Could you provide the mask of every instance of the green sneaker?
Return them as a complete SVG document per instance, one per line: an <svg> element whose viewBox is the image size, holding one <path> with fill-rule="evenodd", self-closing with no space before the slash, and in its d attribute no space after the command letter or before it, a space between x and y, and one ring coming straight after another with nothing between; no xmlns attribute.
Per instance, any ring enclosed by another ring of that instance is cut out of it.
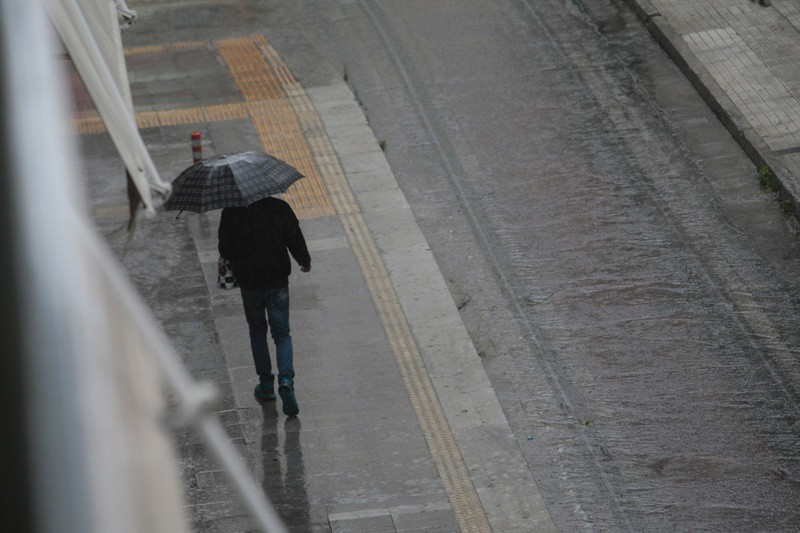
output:
<svg viewBox="0 0 800 533"><path fill-rule="evenodd" d="M299 412L299 407L296 400L292 380L284 378L280 380L278 392L281 398L283 405L283 413L289 416L296 416Z"/></svg>
<svg viewBox="0 0 800 533"><path fill-rule="evenodd" d="M276 398L273 383L265 384L260 384L256 385L254 392L254 396L260 399L265 400L275 400Z"/></svg>

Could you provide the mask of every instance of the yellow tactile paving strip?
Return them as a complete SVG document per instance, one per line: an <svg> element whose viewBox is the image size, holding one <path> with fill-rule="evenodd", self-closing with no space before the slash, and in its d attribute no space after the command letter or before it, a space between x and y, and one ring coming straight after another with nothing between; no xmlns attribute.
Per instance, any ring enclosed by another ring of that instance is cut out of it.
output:
<svg viewBox="0 0 800 533"><path fill-rule="evenodd" d="M250 114L246 103L227 104L194 108L157 111L148 111L137 113L136 118L137 126L141 129L200 123L206 123L249 118ZM83 134L101 133L105 131L105 127L100 117L94 113L90 115L82 116L73 119L73 128L76 133Z"/></svg>
<svg viewBox="0 0 800 533"><path fill-rule="evenodd" d="M307 177L295 183L282 197L292 205L299 218L314 218L334 215L334 211L302 133L300 126L284 90L284 85L294 90L298 85L283 63L276 69L272 68L276 55L268 61L266 51L271 50L263 35L243 38L149 46L126 49L126 55L169 52L202 47L213 47L218 49L246 102L190 108L139 112L135 118L140 129L250 119L264 151L284 160L298 169ZM83 114L73 119L73 129L80 134L102 133L106 128L97 114Z"/></svg>
<svg viewBox="0 0 800 533"><path fill-rule="evenodd" d="M379 318L388 340L413 408L446 491L455 517L462 532L484 533L492 530L453 433L436 393L388 273L328 137L313 106L302 88L295 83L286 91L291 104L302 125L304 134L330 195L333 204L347 234L349 243L357 259ZM273 64L282 62L274 51L267 54Z"/></svg>
<svg viewBox="0 0 800 533"><path fill-rule="evenodd" d="M335 208L347 234L350 245L356 256L378 315L394 355L413 408L443 483L460 530L464 532L490 532L491 527L446 417L434 389L387 271L328 139L324 134L308 139Z"/></svg>
<svg viewBox="0 0 800 533"><path fill-rule="evenodd" d="M431 455L439 473L461 532L491 532L491 527L456 441L437 396L383 261L378 251L336 155L317 114L305 92L263 35L245 38L129 49L126 54L159 52L205 46L218 47L245 99L243 103L139 113L136 120L140 128L243 119L251 119L264 150L290 163L307 176L297 182L284 197L291 203L301 218L338 215L346 232L351 247L357 259ZM75 119L74 126L78 133L98 133L105 130L99 117L83 116Z"/></svg>
<svg viewBox="0 0 800 533"><path fill-rule="evenodd" d="M226 62L235 82L242 92L247 101L259 101L284 98L284 94L279 80L273 73L271 68L260 51L256 43L251 39L230 39L217 42L220 54Z"/></svg>
<svg viewBox="0 0 800 533"><path fill-rule="evenodd" d="M192 42L186 42L161 45L153 45L128 48L124 50L124 55L132 55L168 52L173 51L209 47L213 46L212 41L194 41Z"/></svg>
<svg viewBox="0 0 800 533"><path fill-rule="evenodd" d="M333 209L309 150L297 119L282 87L286 82L297 83L285 67L274 68L274 61L268 62L264 50L270 48L264 36L257 35L253 37L221 40L216 43L235 81L246 101L247 110L264 150L293 165L307 177L297 182L284 195L284 199L292 205L300 218L307 218L334 215Z"/></svg>

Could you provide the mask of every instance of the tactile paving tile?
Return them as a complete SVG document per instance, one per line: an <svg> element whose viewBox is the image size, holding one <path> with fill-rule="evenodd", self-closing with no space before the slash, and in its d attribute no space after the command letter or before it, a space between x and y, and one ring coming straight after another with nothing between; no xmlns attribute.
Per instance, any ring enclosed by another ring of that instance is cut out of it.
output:
<svg viewBox="0 0 800 533"><path fill-rule="evenodd" d="M320 120L303 89L263 36L246 37L215 42L247 102L243 103L164 111L150 111L136 115L140 128L250 118L265 150L288 162L305 174L306 178L295 183L284 196L301 218L338 215L347 233L348 240L358 262L433 460L441 478L460 531L468 532L491 532L491 527L451 428L440 403L388 273ZM94 133L105 130L98 117L82 116L73 121L77 132ZM179 50L180 44L131 49L128 54ZM209 43L188 43L192 46L209 46Z"/></svg>
<svg viewBox="0 0 800 533"><path fill-rule="evenodd" d="M333 148L305 92L300 88L288 96L297 116L304 115L304 133L337 213L347 234L348 240L360 266L372 300L396 361L402 379L431 455L441 478L460 531L481 533L492 531L491 527L456 440L436 393L385 265L378 251Z"/></svg>
<svg viewBox="0 0 800 533"><path fill-rule="evenodd" d="M136 114L137 126L141 129L217 122L250 118L264 151L288 162L306 176L291 187L282 197L292 205L299 218L314 218L334 215L334 210L304 137L299 121L287 99L287 91L296 91L299 85L262 35L216 41L202 41L138 47L126 49L126 55L179 52L183 50L205 47L217 48L246 101L227 104L177 109L146 111ZM95 113L81 112L72 121L73 130L79 134L95 134L106 132L102 119Z"/></svg>
<svg viewBox="0 0 800 533"><path fill-rule="evenodd" d="M285 96L278 78L272 70L256 43L250 38L239 38L216 41L220 54L227 64L228 68L247 101L259 101L273 99L283 99Z"/></svg>
<svg viewBox="0 0 800 533"><path fill-rule="evenodd" d="M192 42L187 42L159 45L152 45L128 48L124 50L125 56L134 55L173 51L209 47L213 45L210 41L196 41Z"/></svg>
<svg viewBox="0 0 800 533"><path fill-rule="evenodd" d="M242 89L250 117L264 150L294 166L306 177L293 185L282 197L293 206L300 219L334 215L330 199L318 173L297 118L284 92L283 84L296 85L296 81L285 66L276 69L266 61L265 51L271 48L262 35L251 38L231 39L218 42L222 56L228 64L236 83Z"/></svg>

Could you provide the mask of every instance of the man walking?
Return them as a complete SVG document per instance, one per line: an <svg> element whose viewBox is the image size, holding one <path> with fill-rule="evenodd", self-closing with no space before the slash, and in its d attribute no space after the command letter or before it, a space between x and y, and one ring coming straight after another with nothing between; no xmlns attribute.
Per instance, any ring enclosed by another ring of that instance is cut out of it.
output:
<svg viewBox="0 0 800 533"><path fill-rule="evenodd" d="M282 401L283 412L289 416L296 416L299 412L294 390L293 348L290 334L288 278L291 272L290 253L304 273L311 270L311 259L297 217L287 202L268 196L246 207L231 207L223 209L218 234L220 255L229 261L240 286L245 314L249 329L250 344L259 381L254 392L256 397L265 400L275 399L274 380L267 341L267 333L270 329L275 346L278 375L278 392Z"/></svg>

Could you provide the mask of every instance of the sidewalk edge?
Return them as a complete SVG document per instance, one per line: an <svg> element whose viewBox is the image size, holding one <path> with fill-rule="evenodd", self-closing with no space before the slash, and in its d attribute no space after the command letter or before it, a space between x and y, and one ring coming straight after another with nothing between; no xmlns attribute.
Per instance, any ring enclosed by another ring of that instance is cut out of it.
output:
<svg viewBox="0 0 800 533"><path fill-rule="evenodd" d="M496 531L554 531L555 527L512 431L428 245L372 131L364 119L344 129L336 116L364 115L349 87L343 81L330 86L305 90L321 119L386 267L444 410L492 528ZM354 132L370 140L369 146L354 153L350 148ZM365 171L362 164L365 159L379 162L379 170ZM363 176L372 173L376 175L368 181Z"/></svg>
<svg viewBox="0 0 800 533"><path fill-rule="evenodd" d="M700 61L683 41L677 31L661 15L649 0L623 0L687 78L695 89L756 167L767 166L771 169L777 178L780 197L793 200L793 214L800 219L800 184L797 178L793 176L779 156L774 153L752 127L727 95L726 91L720 86Z"/></svg>

